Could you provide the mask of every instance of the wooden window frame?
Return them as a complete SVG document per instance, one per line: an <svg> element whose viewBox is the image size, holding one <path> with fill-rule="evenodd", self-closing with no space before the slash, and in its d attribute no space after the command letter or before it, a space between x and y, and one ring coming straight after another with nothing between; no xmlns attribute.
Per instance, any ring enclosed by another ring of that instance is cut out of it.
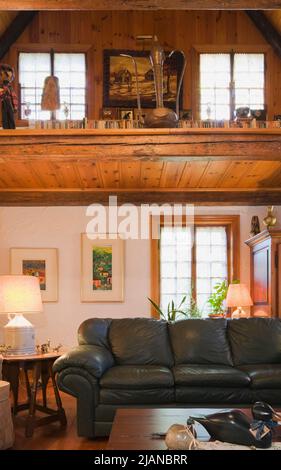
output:
<svg viewBox="0 0 281 470"><path fill-rule="evenodd" d="M198 227L211 226L223 226L226 228L227 240L228 280L240 279L240 215L196 215L194 218L194 225ZM151 242L150 246L151 250L151 289L150 298L159 305L160 301L160 239L153 239L151 235ZM164 226L164 217L160 216L160 221L152 216L150 221L151 233L152 231L153 224L158 223L160 228ZM194 277L195 267L195 244L193 244L192 269L192 278ZM159 318L158 312L151 305L151 316L154 318ZM185 218L183 218L183 225L185 222Z"/></svg>
<svg viewBox="0 0 281 470"><path fill-rule="evenodd" d="M269 54L271 50L270 46L264 45L239 45L233 44L231 45L194 45L191 51L192 87L192 100L191 105L194 115L194 119L200 119L200 54L216 54L225 53L229 54L233 53L236 54L243 53L247 54L254 53L259 53L264 54L264 96L265 110L267 110L269 99L269 84L268 69L267 65L269 60Z"/></svg>
<svg viewBox="0 0 281 470"><path fill-rule="evenodd" d="M85 53L86 69L85 104L85 113L87 118L88 116L89 90L88 58L88 54L90 49L91 49L92 45L80 44L59 44L55 43L45 44L30 44L20 43L11 47L10 56L11 54L11 63L16 64L15 71L15 77L14 84L15 88L18 92L19 103L20 103L21 99L20 95L19 78L19 54L24 52L29 53L50 53L52 49L56 53ZM21 106L19 105L18 114L18 119L17 124L19 125L28 123L28 120L21 117Z"/></svg>

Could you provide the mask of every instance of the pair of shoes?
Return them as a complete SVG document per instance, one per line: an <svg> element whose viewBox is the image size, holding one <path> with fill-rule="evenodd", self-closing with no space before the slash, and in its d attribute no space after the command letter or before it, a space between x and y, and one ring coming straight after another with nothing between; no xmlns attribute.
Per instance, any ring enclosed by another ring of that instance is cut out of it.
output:
<svg viewBox="0 0 281 470"><path fill-rule="evenodd" d="M224 412L220 412L209 415L201 416L190 416L190 418L204 426L210 435L212 439L235 444L259 448L269 448L272 443L272 428L278 424L275 420L279 415L275 412L271 406L263 402L256 402L252 408L253 421L246 414L239 410L232 410Z"/></svg>

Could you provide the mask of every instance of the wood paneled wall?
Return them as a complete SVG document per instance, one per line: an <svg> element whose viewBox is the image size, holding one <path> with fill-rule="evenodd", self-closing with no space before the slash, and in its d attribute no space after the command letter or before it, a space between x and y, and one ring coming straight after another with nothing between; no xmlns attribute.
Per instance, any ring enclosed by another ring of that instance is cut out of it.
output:
<svg viewBox="0 0 281 470"><path fill-rule="evenodd" d="M162 44L169 50L176 48L183 49L187 55L188 65L184 83L184 108L190 108L194 103L196 69L193 50L194 46L210 45L217 46L218 51L225 45L250 52L253 45L256 51L260 45L264 51L267 44L245 13L232 11L131 11L69 12L41 12L22 35L5 59L10 64L17 66L17 52L21 46L30 44L42 50L47 50L52 46L74 48L86 46L88 66L88 118L98 118L102 107L103 89L103 49L120 48L134 49L141 46L136 45L136 36L142 34L157 34ZM275 114L281 114L281 62L269 46L267 54L267 100L269 119Z"/></svg>

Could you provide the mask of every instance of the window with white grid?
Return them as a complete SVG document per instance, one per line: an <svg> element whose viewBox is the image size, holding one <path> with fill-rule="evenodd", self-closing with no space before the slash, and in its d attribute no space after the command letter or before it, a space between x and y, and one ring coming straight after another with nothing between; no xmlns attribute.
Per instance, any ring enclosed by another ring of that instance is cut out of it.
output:
<svg viewBox="0 0 281 470"><path fill-rule="evenodd" d="M227 236L225 227L197 227L196 230L195 244L196 248L196 293L197 303L199 307L204 313L206 315L211 312L210 305L206 302L212 293L215 285L227 279Z"/></svg>
<svg viewBox="0 0 281 470"><path fill-rule="evenodd" d="M161 227L160 250L160 305L163 310L167 312L168 303L173 300L176 305L179 305L183 297L188 296L184 307L188 306L191 293L196 300L198 306L203 313L203 316L207 316L210 311L210 307L207 301L213 291L214 286L218 283L228 279L228 266L227 233L225 226L195 226L194 231L189 227L184 228L178 227Z"/></svg>
<svg viewBox="0 0 281 470"><path fill-rule="evenodd" d="M167 310L168 303L173 300L178 306L184 296L191 291L191 277L192 255L192 231L190 227L161 227L160 250L160 303L162 309Z"/></svg>
<svg viewBox="0 0 281 470"><path fill-rule="evenodd" d="M264 91L265 57L263 53L235 53L206 53L200 54L200 113L201 119L227 120L232 119L235 115L235 109L242 107L248 107L253 110L260 110L264 109Z"/></svg>
<svg viewBox="0 0 281 470"><path fill-rule="evenodd" d="M50 119L51 115L50 111L41 111L41 100L45 78L51 74L53 64L54 74L59 79L61 108L56 113L56 119L83 119L86 114L86 58L84 53L55 53L52 58L51 53L32 53L21 52L19 55L19 79L21 94L21 117L27 119L36 119L45 120Z"/></svg>
<svg viewBox="0 0 281 470"><path fill-rule="evenodd" d="M235 95L235 102L236 108L246 106L253 110L258 109L264 109L264 54L234 54L234 73Z"/></svg>

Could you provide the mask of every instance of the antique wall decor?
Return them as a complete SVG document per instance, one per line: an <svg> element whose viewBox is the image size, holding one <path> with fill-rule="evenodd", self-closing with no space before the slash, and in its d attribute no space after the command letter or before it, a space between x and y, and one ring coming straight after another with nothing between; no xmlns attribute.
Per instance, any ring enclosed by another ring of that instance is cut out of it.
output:
<svg viewBox="0 0 281 470"><path fill-rule="evenodd" d="M39 278L41 293L43 302L58 302L58 250L55 248L10 248L10 270L11 274L20 274L34 276Z"/></svg>
<svg viewBox="0 0 281 470"><path fill-rule="evenodd" d="M151 108L155 107L156 103L153 69L149 59L150 51L130 50L125 50L104 50L104 72L103 107L133 108L137 108L137 83L135 75L135 66L130 56L134 57L136 61L139 81L139 89L142 108ZM182 58L175 54L166 60L164 65L163 78L164 83L163 88L163 97L164 105L175 110L176 106L177 92L182 70ZM182 101L182 87L179 97L180 106Z"/></svg>
<svg viewBox="0 0 281 470"><path fill-rule="evenodd" d="M274 227L276 225L277 221L277 219L273 212L274 210L274 206L268 206L267 210L267 214L265 218L263 220L264 225L268 228Z"/></svg>

